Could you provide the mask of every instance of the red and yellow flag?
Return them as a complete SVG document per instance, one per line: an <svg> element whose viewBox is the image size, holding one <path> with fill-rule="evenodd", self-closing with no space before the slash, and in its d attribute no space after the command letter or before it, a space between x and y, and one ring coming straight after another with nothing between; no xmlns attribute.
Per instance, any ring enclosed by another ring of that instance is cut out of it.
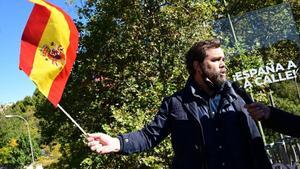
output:
<svg viewBox="0 0 300 169"><path fill-rule="evenodd" d="M22 36L20 58L20 62L19 66L29 77L36 85L39 90L45 95L52 104L56 107L60 100L66 83L71 71L76 55L78 44L78 32L75 25L72 20L72 18L65 13L62 9L52 4L42 0L29 0L35 4L34 7L28 20Z"/></svg>

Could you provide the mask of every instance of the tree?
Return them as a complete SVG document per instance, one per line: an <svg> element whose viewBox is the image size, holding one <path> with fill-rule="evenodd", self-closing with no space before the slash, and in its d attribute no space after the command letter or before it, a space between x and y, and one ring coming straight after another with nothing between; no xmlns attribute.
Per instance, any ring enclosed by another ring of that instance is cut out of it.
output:
<svg viewBox="0 0 300 169"><path fill-rule="evenodd" d="M3 116L0 119L0 134L1 138L0 143L0 163L15 168L21 168L31 163L32 161L31 152L28 135L27 127L23 120L18 118L6 118ZM40 155L39 141L40 137L37 128L37 119L33 115L35 108L32 101L32 97L25 97L24 100L15 103L3 111L3 115L17 115L24 117L28 121L30 128L31 140L33 144L34 154L35 158Z"/></svg>
<svg viewBox="0 0 300 169"><path fill-rule="evenodd" d="M81 33L79 54L61 103L66 110L71 110L70 114L89 132L101 131L115 136L120 133L138 130L154 116L163 97L170 95L176 90L182 88L187 77L184 64L184 55L188 48L198 39L205 39L212 36L208 20L212 20L216 14L218 3L213 1L209 2L181 1L116 1L103 0L99 1L92 0L86 2L85 6L79 10L82 20L77 23ZM146 168L168 168L172 154L171 147L168 141L162 143L160 147L145 153L119 157L114 155L108 156L99 156L90 153L80 138L80 131L72 126L71 122L60 112L50 108L48 103L39 106L37 117L48 120L43 120L43 131L47 131L43 136L47 135L47 139L58 138L63 147L68 147L67 151L63 150L65 163L69 164L67 168L78 167L81 162L84 167L99 168Z"/></svg>

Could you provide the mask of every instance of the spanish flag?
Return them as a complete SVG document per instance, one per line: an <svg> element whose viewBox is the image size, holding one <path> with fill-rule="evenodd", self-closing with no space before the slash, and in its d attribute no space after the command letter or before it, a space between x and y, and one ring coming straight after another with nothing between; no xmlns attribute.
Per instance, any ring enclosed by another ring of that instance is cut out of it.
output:
<svg viewBox="0 0 300 169"><path fill-rule="evenodd" d="M42 92L55 107L57 107L62 95L66 83L71 71L74 62L76 58L76 54L78 45L78 32L75 25L72 20L72 18L65 13L62 9L48 2L41 0L29 0L35 4L25 27L22 37L21 43L20 62L19 66L21 70L23 70L36 85L38 89Z"/></svg>

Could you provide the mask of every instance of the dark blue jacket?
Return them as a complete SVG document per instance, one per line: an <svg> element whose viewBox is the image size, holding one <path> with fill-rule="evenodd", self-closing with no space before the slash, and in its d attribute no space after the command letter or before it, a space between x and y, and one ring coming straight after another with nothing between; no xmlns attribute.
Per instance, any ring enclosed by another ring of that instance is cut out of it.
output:
<svg viewBox="0 0 300 169"><path fill-rule="evenodd" d="M166 137L171 133L171 140L175 155L174 154L172 168L177 169L221 169L219 168L209 166L207 154L207 143L214 140L207 140L203 130L203 118L207 117L208 111L207 100L200 95L195 95L195 91L196 87L192 80L189 80L185 88L169 97L164 99L160 108L154 119L141 130L118 136L121 144L121 154L130 154L135 152L139 152L147 150L157 145ZM271 165L266 155L263 143L256 126L253 120L247 114L242 112L242 106L243 102L231 87L231 83L226 82L222 91L222 106L220 110L223 114L230 110L231 111L239 115L235 123L239 131L243 131L239 135L242 139L245 146L248 159L249 164L247 165L249 169L272 169ZM229 150L227 148L226 153L238 151L239 146ZM245 159L239 159L239 156L235 156L235 159L228 159L238 162ZM235 169L246 169L242 166L235 166ZM229 140L231 138L223 138ZM210 162L213 157L210 157Z"/></svg>

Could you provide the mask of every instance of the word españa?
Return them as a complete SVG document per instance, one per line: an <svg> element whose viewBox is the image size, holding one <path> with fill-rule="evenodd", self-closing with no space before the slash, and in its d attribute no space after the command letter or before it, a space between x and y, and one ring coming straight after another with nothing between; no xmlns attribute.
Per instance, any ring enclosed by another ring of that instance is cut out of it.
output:
<svg viewBox="0 0 300 169"><path fill-rule="evenodd" d="M236 81L240 81L244 80L244 88L252 87L254 81L255 85L259 86L267 84L279 82L293 79L297 77L296 72L297 67L295 63L293 61L289 60L285 68L281 63L267 65L263 67L255 68L243 71L237 72L233 75L233 80ZM249 79L253 79L252 84Z"/></svg>

